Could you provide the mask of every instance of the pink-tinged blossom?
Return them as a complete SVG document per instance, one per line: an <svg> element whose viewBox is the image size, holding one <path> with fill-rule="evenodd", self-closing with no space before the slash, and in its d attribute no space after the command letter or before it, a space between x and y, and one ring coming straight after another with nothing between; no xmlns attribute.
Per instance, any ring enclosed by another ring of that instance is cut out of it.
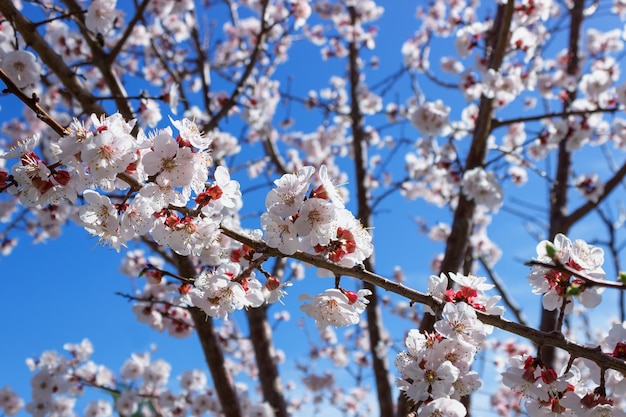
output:
<svg viewBox="0 0 626 417"><path fill-rule="evenodd" d="M166 386L170 377L171 365L163 359L157 359L149 364L144 371L143 376L143 388L146 393L156 392L157 390Z"/></svg>
<svg viewBox="0 0 626 417"><path fill-rule="evenodd" d="M337 226L335 222L336 216L336 211L333 205L327 201L319 198L309 198L303 203L298 216L294 224L296 230L301 237L306 238L309 244L314 247L315 245L327 246L336 234Z"/></svg>
<svg viewBox="0 0 626 417"><path fill-rule="evenodd" d="M149 99L142 99L139 109L139 117L138 119L141 125L146 126L153 128L156 127L159 122L162 118L162 116L159 104L155 100Z"/></svg>
<svg viewBox="0 0 626 417"><path fill-rule="evenodd" d="M155 211L150 200L139 195L133 199L133 200L125 209L121 215L120 226L121 224L121 230L127 241L137 236L141 236L147 234L152 228L156 220L154 216Z"/></svg>
<svg viewBox="0 0 626 417"><path fill-rule="evenodd" d="M298 212L304 200L309 187L309 181L315 171L314 167L304 167L296 174L284 174L281 178L274 181L276 188L272 189L267 195L265 203L268 210L269 211L279 216L286 217L294 215Z"/></svg>
<svg viewBox="0 0 626 417"><path fill-rule="evenodd" d="M20 50L15 50L7 53L1 57L0 63L0 67L15 84L19 88L23 88L36 83L40 80L41 68L34 54L28 51Z"/></svg>
<svg viewBox="0 0 626 417"><path fill-rule="evenodd" d="M404 368L401 379L397 381L399 389L404 392L412 401L417 402L426 400L430 397L434 398L449 397L454 391L453 384L458 378L460 373L459 369L455 367L448 361L444 361L440 358L432 357L431 360L424 363L412 362Z"/></svg>
<svg viewBox="0 0 626 417"><path fill-rule="evenodd" d="M322 328L329 326L343 327L356 324L360 321L360 314L365 310L366 306L369 302L365 297L371 294L371 291L363 289L358 291L358 293L350 293L350 298L342 291L338 289L329 289L314 297L304 294L299 297L299 301L309 301L309 303L301 304L300 309L315 320L318 327Z"/></svg>
<svg viewBox="0 0 626 417"><path fill-rule="evenodd" d="M108 197L92 190L85 190L83 196L87 203L86 205L80 207L79 212L79 217L85 229L92 234L99 237L101 241L108 243L118 250L123 242L120 238L119 233L119 220L117 210Z"/></svg>
<svg viewBox="0 0 626 417"><path fill-rule="evenodd" d="M150 353L137 354L139 353L133 353L130 358L125 361L120 371L120 377L125 381L136 381L143 376L146 369L150 363Z"/></svg>
<svg viewBox="0 0 626 417"><path fill-rule="evenodd" d="M76 417L76 413L74 412L74 408L77 398L72 397L60 396L54 396L52 400L51 410L48 417Z"/></svg>
<svg viewBox="0 0 626 417"><path fill-rule="evenodd" d="M440 99L435 102L427 102L418 106L410 111L409 118L412 124L423 134L427 136L440 136L447 135L450 131L449 119L450 107L446 106Z"/></svg>
<svg viewBox="0 0 626 417"><path fill-rule="evenodd" d="M503 194L502 189L495 176L491 171L488 172L479 167L467 171L463 174L462 187L462 191L466 198L474 201L478 204L483 205L493 212L497 212L503 203Z"/></svg>
<svg viewBox="0 0 626 417"><path fill-rule="evenodd" d="M475 310L467 304L463 302L457 303L446 303L442 313L443 318L435 323L434 327L437 332L443 336L451 339L463 341L472 345L476 345L482 342L491 329L485 326L477 317Z"/></svg>
<svg viewBox="0 0 626 417"><path fill-rule="evenodd" d="M541 370L534 357L517 355L510 358L509 366L502 375L502 381L504 385L530 398L545 398L545 392L539 388L537 381L541 378Z"/></svg>
<svg viewBox="0 0 626 417"><path fill-rule="evenodd" d="M601 297L604 287L598 286L586 287L584 281L570 274L545 267L535 265L527 277L535 294L543 294L542 304L547 310L553 310L562 306L564 296L575 296L586 308L593 308L601 302ZM585 275L598 280L604 279L606 275L602 267L604 260L604 253L601 248L590 245L579 239L573 242L562 234L557 234L553 242L543 241L537 245L537 261L544 263L565 265ZM573 307L573 303L569 302L565 306L565 311L569 312ZM548 246L554 253L551 257L548 251Z"/></svg>
<svg viewBox="0 0 626 417"><path fill-rule="evenodd" d="M599 176L595 173L590 174L592 175L582 174L574 179L574 186L581 195L588 200L596 204L604 192L604 184L601 182Z"/></svg>
<svg viewBox="0 0 626 417"><path fill-rule="evenodd" d="M76 344L68 343L64 344L63 348L67 351L74 357L80 361L87 361L93 353L94 349L92 344L89 339L84 338L80 343Z"/></svg>
<svg viewBox="0 0 626 417"><path fill-rule="evenodd" d="M325 164L319 167L318 174L321 184L312 192L312 196L315 197L325 199L331 202L338 208L345 208L343 198L338 189L333 182L329 175L328 168Z"/></svg>
<svg viewBox="0 0 626 417"><path fill-rule="evenodd" d="M463 417L467 415L467 411L461 402L454 399L442 397L435 399L424 406L417 414L418 417Z"/></svg>
<svg viewBox="0 0 626 417"><path fill-rule="evenodd" d="M294 25L294 29L298 29L304 26L307 20L311 14L311 7L309 4L309 0L290 0L290 7L292 14L295 19Z"/></svg>
<svg viewBox="0 0 626 417"><path fill-rule="evenodd" d="M115 409L119 414L121 416L130 416L135 415L139 408L139 404L142 400L140 396L134 391L128 390L123 390L116 399L115 404Z"/></svg>
<svg viewBox="0 0 626 417"><path fill-rule="evenodd" d="M223 166L218 166L215 170L214 174L215 182L212 188L219 193L219 198L212 201L218 210L222 208L234 209L241 205L241 197L240 184L236 181L231 179L228 169Z"/></svg>
<svg viewBox="0 0 626 417"><path fill-rule="evenodd" d="M188 186L193 182L195 163L193 154L190 148L186 147L180 147L169 131L164 131L153 139L154 144L151 151L144 154L142 160L146 174L150 176L157 176L157 183L165 185L170 185L174 187L183 187Z"/></svg>
<svg viewBox="0 0 626 417"><path fill-rule="evenodd" d="M230 263L221 265L215 272L204 272L198 277L189 293L181 298L184 303L201 308L208 316L226 318L234 311L249 307L260 307L265 301L261 284L252 274L246 277L240 277L241 269L240 264Z"/></svg>
<svg viewBox="0 0 626 417"><path fill-rule="evenodd" d="M202 151L208 149L212 142L212 136L204 134L195 122L186 118L179 120L175 120L170 117L170 121L175 128L179 131L179 137L185 142L187 142L196 148Z"/></svg>
<svg viewBox="0 0 626 417"><path fill-rule="evenodd" d="M136 159L134 138L129 134L117 134L112 131L107 129L94 136L92 140L86 143L83 148L81 154L81 158L84 163L88 164L90 172L96 180L106 179L113 180L116 174L124 172L129 165Z"/></svg>
<svg viewBox="0 0 626 417"><path fill-rule="evenodd" d="M179 378L181 388L187 391L200 391L206 389L207 379L206 375L203 371L196 369L191 370L187 370L182 373Z"/></svg>
<svg viewBox="0 0 626 417"><path fill-rule="evenodd" d="M270 212L266 212L261 215L261 224L264 231L265 241L269 247L276 248L282 253L288 255L292 255L297 251L299 243L294 223L290 220L285 220L279 216Z"/></svg>
<svg viewBox="0 0 626 417"><path fill-rule="evenodd" d="M16 415L24 406L24 401L8 386L4 386L0 391L0 409L4 415L11 417Z"/></svg>
<svg viewBox="0 0 626 417"><path fill-rule="evenodd" d="M87 405L83 413L84 417L113 417L113 410L112 405L108 401L102 400L97 400L95 401L90 401Z"/></svg>
<svg viewBox="0 0 626 417"><path fill-rule="evenodd" d="M87 9L87 12L85 16L85 24L88 29L93 32L105 35L114 27L118 20L122 18L123 14L121 11L116 10L116 6L117 0L93 0Z"/></svg>

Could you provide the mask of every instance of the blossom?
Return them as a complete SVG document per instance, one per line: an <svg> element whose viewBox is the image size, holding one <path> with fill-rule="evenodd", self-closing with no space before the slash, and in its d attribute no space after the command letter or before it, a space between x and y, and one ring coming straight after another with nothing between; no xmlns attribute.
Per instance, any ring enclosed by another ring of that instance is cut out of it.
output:
<svg viewBox="0 0 626 417"><path fill-rule="evenodd" d="M236 208L239 204L241 197L240 185L237 181L231 180L228 169L223 166L218 166L215 170L214 175L215 179L215 183L213 186L215 192L219 193L219 198L214 200L220 208L223 207L231 209Z"/></svg>
<svg viewBox="0 0 626 417"><path fill-rule="evenodd" d="M597 203L599 199L604 193L604 184L601 182L599 177L595 172L590 175L582 174L574 179L574 184L575 188L579 191L581 195L592 202Z"/></svg>
<svg viewBox="0 0 626 417"><path fill-rule="evenodd" d="M601 302L601 297L604 287L598 286L586 286L585 281L568 273L547 267L534 265L530 273L527 277L535 294L543 294L542 302L544 307L549 310L560 308L563 303L563 297L575 296L586 308L593 308ZM602 267L604 260L604 253L602 249L588 244L582 240L578 239L573 242L563 234L557 234L553 242L543 241L538 244L536 250L538 255L537 261L544 263L565 265L593 279L601 280L605 278L606 274ZM573 306L569 301L565 306L565 311L570 312Z"/></svg>
<svg viewBox="0 0 626 417"><path fill-rule="evenodd" d="M98 400L94 401L90 401L87 405L84 411L84 417L111 417L113 414L113 410L112 406L108 401L102 400Z"/></svg>
<svg viewBox="0 0 626 417"><path fill-rule="evenodd" d="M116 20L122 16L121 12L115 9L117 0L93 0L87 10L85 17L85 24L88 29L94 32L102 34L107 34L114 26Z"/></svg>
<svg viewBox="0 0 626 417"><path fill-rule="evenodd" d="M427 102L412 110L409 115L411 123L423 134L427 136L432 136L447 135L450 131L448 116L450 111L450 107L446 106L440 99L435 102Z"/></svg>
<svg viewBox="0 0 626 417"><path fill-rule="evenodd" d="M91 173L95 179L112 179L117 174L125 171L129 164L136 160L134 139L131 135L126 133L119 134L107 129L94 136L92 140L85 144L82 150L81 158L89 167Z"/></svg>
<svg viewBox="0 0 626 417"><path fill-rule="evenodd" d="M187 391L199 391L204 390L206 386L207 380L206 374L203 371L196 369L192 370L187 370L183 372L179 378L181 387Z"/></svg>
<svg viewBox="0 0 626 417"><path fill-rule="evenodd" d="M121 416L132 416L137 412L141 398L137 394L137 393L131 390L123 390L116 399L115 404L115 409L119 414Z"/></svg>
<svg viewBox="0 0 626 417"><path fill-rule="evenodd" d="M221 265L214 273L205 271L194 281L194 286L185 297L181 298L183 302L202 309L208 316L226 318L230 313L248 307L258 307L265 302L261 283L251 274L245 278L240 276L241 268L239 264L229 263Z"/></svg>
<svg viewBox="0 0 626 417"><path fill-rule="evenodd" d="M309 181L315 170L313 167L304 167L296 174L286 174L274 182L277 188L271 190L267 195L265 203L268 211L284 217L291 216L297 213L306 195L309 185Z"/></svg>
<svg viewBox="0 0 626 417"><path fill-rule="evenodd" d="M15 416L24 406L24 401L8 386L4 386L0 391L0 410L2 410L2 413L10 417Z"/></svg>
<svg viewBox="0 0 626 417"><path fill-rule="evenodd" d="M261 223L262 227L265 232L264 236L269 247L276 248L283 253L287 255L292 255L297 251L299 242L297 237L297 233L294 225L291 220L285 220L273 213L269 212L266 212L261 215Z"/></svg>
<svg viewBox="0 0 626 417"><path fill-rule="evenodd" d="M108 197L92 190L85 190L83 196L88 204L79 208L79 217L85 229L92 234L98 236L101 240L111 244L114 247L119 250L121 242L119 234L119 220L117 210Z"/></svg>
<svg viewBox="0 0 626 417"><path fill-rule="evenodd" d="M446 303L442 312L443 319L436 322L434 326L435 330L443 336L449 338L466 342L472 345L476 345L485 339L488 329L477 317L475 310L467 304L463 302L457 303Z"/></svg>
<svg viewBox="0 0 626 417"><path fill-rule="evenodd" d="M302 237L309 237L309 241L312 246L318 245L327 246L336 233L336 226L335 221L336 215L336 211L331 203L325 200L318 198L310 198L303 203L294 225L298 233Z"/></svg>
<svg viewBox="0 0 626 417"><path fill-rule="evenodd" d="M434 360L423 363L412 362L403 369L403 378L397 382L400 390L404 391L409 398L415 402L427 400L431 396L434 398L447 397L454 391L453 384L459 376L460 371L448 361L437 360L437 358L430 358ZM410 384L407 380L413 381Z"/></svg>
<svg viewBox="0 0 626 417"><path fill-rule="evenodd" d="M2 68L10 79L15 83L18 88L22 88L35 83L40 80L41 67L34 54L28 51L21 50L17 50L6 53L0 63L0 68Z"/></svg>
<svg viewBox="0 0 626 417"><path fill-rule="evenodd" d="M462 417L467 415L467 411L461 402L453 399L443 397L435 399L427 404L419 411L418 416L421 417Z"/></svg>
<svg viewBox="0 0 626 417"><path fill-rule="evenodd" d="M191 145L200 150L208 149L212 142L212 136L206 135L201 132L198 126L194 121L184 118L181 120L175 120L170 117L171 124L179 131L179 136L183 141L187 142Z"/></svg>
<svg viewBox="0 0 626 417"><path fill-rule="evenodd" d="M195 164L193 153L189 147L179 147L169 131L164 131L154 138L153 143L152 150L144 154L142 160L146 173L151 176L157 176L157 183L165 185L171 185L175 187L180 187L189 186L193 180Z"/></svg>
<svg viewBox="0 0 626 417"><path fill-rule="evenodd" d="M371 294L371 291L364 289L359 290L358 293L346 293L338 289L328 289L322 293L312 298L309 294L304 294L299 297L300 301L310 300L311 301L300 306L300 309L315 320L318 327L323 328L329 325L339 327L343 327L356 324L360 321L360 315L365 309L369 301L364 297ZM349 299L348 295L352 296Z"/></svg>
<svg viewBox="0 0 626 417"><path fill-rule="evenodd" d="M479 204L483 205L496 213L502 205L503 201L503 195L501 187L493 173L486 171L480 167L476 167L467 171L463 174L462 187L462 192L468 200L472 200Z"/></svg>

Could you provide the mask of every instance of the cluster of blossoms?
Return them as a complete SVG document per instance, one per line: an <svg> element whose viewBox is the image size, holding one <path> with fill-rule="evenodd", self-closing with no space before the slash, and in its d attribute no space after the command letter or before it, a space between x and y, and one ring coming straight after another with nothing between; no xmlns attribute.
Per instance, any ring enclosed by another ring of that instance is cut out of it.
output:
<svg viewBox="0 0 626 417"><path fill-rule="evenodd" d="M450 278L457 284L457 289L448 289L448 277L444 274L429 277L429 293L445 302L440 319L434 323L434 331L430 333L411 330L405 340L406 350L397 355L395 364L401 376L397 383L400 389L419 407L418 416L444 415L454 417L466 416L466 410L460 401L461 397L471 394L482 386L479 375L470 369L478 349L493 328L483 324L477 317L475 309L490 314L499 315L503 314L503 308L495 305L499 297L487 297L483 291L491 289L492 285L485 283L485 278L449 273Z"/></svg>
<svg viewBox="0 0 626 417"><path fill-rule="evenodd" d="M315 171L314 167L304 167L295 174L286 174L274 182L276 186L267 194L266 201L267 211L261 215L261 222L267 244L285 254L292 255L298 250L307 251L320 255L337 264L350 267L361 264L372 252L371 236L345 207L340 193L328 175L327 167L323 164L319 169L318 174L320 185L311 189L311 185ZM368 301L364 297L372 293L368 290L361 290L357 293L337 288L330 289L314 297L304 295L299 299L311 301L300 308L307 314L314 318L319 327L331 326L346 326L358 323L359 315L363 312Z"/></svg>
<svg viewBox="0 0 626 417"><path fill-rule="evenodd" d="M315 171L314 167L304 167L295 174L286 174L274 182L276 186L268 194L266 198L267 211L260 218L267 244L285 254L292 255L298 250L309 251L323 255L329 260L340 265L351 267L362 263L372 252L371 236L345 207L340 193L329 177L326 166L322 165L318 172L320 185L309 192Z"/></svg>
<svg viewBox="0 0 626 417"><path fill-rule="evenodd" d="M91 360L93 349L91 342L85 338L80 344L67 344L63 347L70 355L63 355L53 351L46 351L39 358L29 359L27 363L34 374L31 380L32 395L31 401L26 404L26 410L34 417L54 416L59 417L72 417L77 415L76 411L77 403L89 387L102 391L107 399L92 399L86 403L83 415L99 417L110 417L114 415L128 416L153 412L158 409L159 415L185 415L189 413L195 416L206 414L213 416L223 415L221 406L215 390L207 384L207 377L204 372L196 369L185 371L178 377L179 392L173 391L174 385L170 377L172 368L169 363L161 359L152 360L150 352L134 353L124 363L117 374L112 370ZM244 415L266 417L271 417L275 414L269 404L252 400L245 384L239 384L238 389ZM0 403L6 415L15 415L23 406L23 401L6 387L0 391ZM116 393L115 401L111 401L111 392Z"/></svg>
<svg viewBox="0 0 626 417"><path fill-rule="evenodd" d="M503 384L522 397L524 406L529 416L533 417L537 416L554 415L577 417L608 416L617 417L624 417L626 414L607 393L606 387L603 383L595 388L586 387L587 378L582 374L580 369L573 365L569 366L560 373L551 368L544 366L538 358L528 355L515 355L510 359L509 366L502 375Z"/></svg>
<svg viewBox="0 0 626 417"><path fill-rule="evenodd" d="M76 121L72 124L69 135L61 138L54 154L43 158L35 152L39 137L30 138L2 156L6 159L17 158L17 162L5 176L5 190L16 195L22 204L29 207L37 207L49 204L60 205L75 202L80 195L85 202L78 211L79 222L88 232L119 250L127 241L149 234L159 244L170 248L180 255L201 255L219 235L218 226L223 217L241 207L239 184L231 180L228 170L220 165L213 172L214 181L208 181L212 161L209 155L210 138L203 135L195 124L187 119L171 122L179 131L175 137L170 127L146 135L141 131L135 136L130 134L135 127L135 121L126 122L118 113L111 116L99 118L92 115L90 127ZM126 190L126 196L112 200L109 194L116 190Z"/></svg>
<svg viewBox="0 0 626 417"><path fill-rule="evenodd" d="M542 302L545 309L552 310L559 308L564 308L566 313L571 312L573 308L572 297L578 299L585 308L595 308L601 301L604 288L580 278L584 276L594 280L601 280L605 278L606 274L602 267L604 260L604 253L602 249L588 244L582 240L577 240L573 242L563 234L557 234L553 242L543 241L537 245L537 261L545 264L554 265L555 269L535 264L527 277L535 294L543 294ZM560 267L566 267L580 274L575 275Z"/></svg>

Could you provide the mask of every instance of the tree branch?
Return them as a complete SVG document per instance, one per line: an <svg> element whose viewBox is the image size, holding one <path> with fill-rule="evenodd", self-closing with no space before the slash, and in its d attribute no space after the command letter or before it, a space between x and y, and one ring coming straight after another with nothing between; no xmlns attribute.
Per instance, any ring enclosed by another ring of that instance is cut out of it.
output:
<svg viewBox="0 0 626 417"><path fill-rule="evenodd" d="M37 26L20 12L11 1L0 1L0 12L15 25L16 30L20 33L29 46L37 53L39 57L54 74L58 77L60 81L70 92L80 104L84 112L89 113L94 113L98 115L106 114L104 108L98 103L93 95L80 81L74 72L67 66L62 57L55 52L37 30Z"/></svg>
<svg viewBox="0 0 626 417"><path fill-rule="evenodd" d="M599 346L595 347L587 347L568 340L559 332L545 332L496 316L489 315L480 311L476 311L478 319L484 323L522 337L531 341L538 345L548 345L565 350L573 356L590 359L604 369L613 369L626 375L626 361L608 355L602 352ZM341 266L328 261L322 257L303 252L297 251L291 258L301 261L313 266L327 270L337 276L350 276L406 298L413 302L429 306L435 312L442 310L444 302L428 294L422 293L367 270L361 266L349 267ZM288 257L277 249L268 247L264 242L258 241L230 229L221 227L222 233L270 257Z"/></svg>

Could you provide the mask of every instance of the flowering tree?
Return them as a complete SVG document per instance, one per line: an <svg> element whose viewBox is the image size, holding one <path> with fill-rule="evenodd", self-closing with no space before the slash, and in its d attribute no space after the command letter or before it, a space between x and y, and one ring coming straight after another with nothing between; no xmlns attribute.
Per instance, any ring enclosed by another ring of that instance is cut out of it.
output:
<svg viewBox="0 0 626 417"><path fill-rule="evenodd" d="M606 331L583 338L570 318L602 306L603 291L622 292L626 281L620 273L618 233L624 212L615 216L625 170L626 121L619 117L626 103L626 84L620 83L624 3L546 0L479 2L437 1L418 7L414 35L388 46L377 41L382 35L376 25L386 11L372 0L228 0L216 4L189 0L0 1L0 75L7 94L25 105L23 113L8 112L3 125L5 140L0 161L1 248L8 255L24 225L37 242L58 237L66 224L74 222L104 245L121 252L124 274L145 279L145 287L128 297L137 320L174 337L198 336L210 374L193 369L180 375L180 392L169 383L170 364L149 354L133 353L117 375L90 360L90 341L66 345L67 355L48 352L28 361L33 371L31 398L26 403L8 386L0 391L0 405L5 415L16 415L23 407L33 415L73 416L76 400L91 387L107 395L87 403L84 414L99 417L145 415L295 416L312 403L321 410L335 408L345 415L420 416L467 416L472 409L472 395L489 387L495 413L502 415L625 416L626 329L623 303L617 309L622 315ZM374 248L388 243L374 239L372 232L378 208L397 196L424 203L406 210L439 210L445 221L418 221L430 239L446 244L431 263L433 273L422 288L406 285L402 266L377 274ZM287 392L282 378L280 346L276 346L269 312L291 292L295 292L309 265L320 276L332 277L318 295L300 294L300 310L317 326L311 360L326 357L332 364L324 375L302 365L302 388ZM495 272L502 253L487 230L507 210L536 228L538 253L528 266L529 293L542 295L542 322L528 323ZM580 220L592 218L607 238L590 243L566 237ZM315 62L336 72L319 87L310 71L298 78L303 65ZM399 70L378 76L379 68L390 68L376 54L379 49L398 51ZM529 214L536 206L505 196L533 188L534 200L547 202L540 214ZM386 329L394 314L409 320L413 329L405 334L391 335ZM353 368L354 387L336 384L331 368ZM495 378L474 365L479 351L496 359ZM317 49L316 56L291 61L300 48ZM237 384L240 377L258 384L260 394ZM604 271L604 246L614 262ZM347 328L340 343L334 329ZM250 210L259 210L253 221L244 217ZM364 386L363 378L371 376L375 386ZM536 189L548 189L542 201Z"/></svg>

